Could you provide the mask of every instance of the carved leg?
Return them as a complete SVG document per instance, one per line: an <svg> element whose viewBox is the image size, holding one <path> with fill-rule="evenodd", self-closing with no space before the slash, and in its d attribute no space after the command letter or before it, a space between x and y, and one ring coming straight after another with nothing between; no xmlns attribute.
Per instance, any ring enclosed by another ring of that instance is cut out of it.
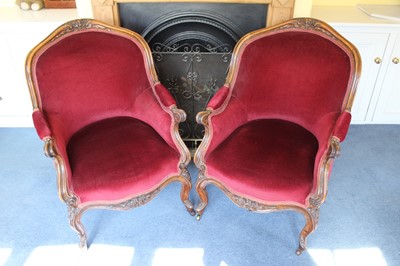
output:
<svg viewBox="0 0 400 266"><path fill-rule="evenodd" d="M200 198L200 202L197 206L196 209L197 215L196 219L199 220L200 220L203 213L205 209L208 204L208 195L206 190L206 186L207 184L206 179L199 179L196 185L196 190Z"/></svg>
<svg viewBox="0 0 400 266"><path fill-rule="evenodd" d="M189 200L189 194L192 186L190 180L189 180L185 178L184 179L182 182L182 187L180 195L182 201L190 215L193 216L196 214L193 203Z"/></svg>
<svg viewBox="0 0 400 266"><path fill-rule="evenodd" d="M296 255L301 255L302 253L306 248L307 243L306 243L308 235L312 233L317 227L318 226L319 214L319 207L311 207L304 211L303 213L306 219L306 224L302 230L300 234L299 241L299 246L297 250L296 251Z"/></svg>
<svg viewBox="0 0 400 266"><path fill-rule="evenodd" d="M193 203L189 200L189 194L192 187L191 178L186 166L183 162L179 165L181 172L181 177L179 177L179 181L181 181L182 185L182 187L180 195L182 201L190 215L193 216L195 215L194 207Z"/></svg>
<svg viewBox="0 0 400 266"><path fill-rule="evenodd" d="M77 208L73 206L69 205L68 207L69 217L69 222L72 229L78 234L80 241L79 245L81 249L82 248L87 249L87 238L85 230L81 222L81 217L83 212L82 209Z"/></svg>

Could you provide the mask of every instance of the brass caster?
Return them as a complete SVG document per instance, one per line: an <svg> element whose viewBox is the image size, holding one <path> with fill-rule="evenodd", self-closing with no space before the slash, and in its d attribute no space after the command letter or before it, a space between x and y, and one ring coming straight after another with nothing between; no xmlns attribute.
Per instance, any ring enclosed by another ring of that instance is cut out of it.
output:
<svg viewBox="0 0 400 266"><path fill-rule="evenodd" d="M201 218L201 215L199 214L197 214L196 219L198 222Z"/></svg>

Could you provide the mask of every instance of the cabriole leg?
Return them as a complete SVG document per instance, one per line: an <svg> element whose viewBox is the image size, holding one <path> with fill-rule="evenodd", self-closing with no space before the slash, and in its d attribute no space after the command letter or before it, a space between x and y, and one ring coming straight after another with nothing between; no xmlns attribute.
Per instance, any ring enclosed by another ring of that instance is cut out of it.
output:
<svg viewBox="0 0 400 266"><path fill-rule="evenodd" d="M206 180L204 179L197 182L196 186L196 190L200 198L200 203L197 205L196 210L197 214L196 219L199 220L200 220L203 213L205 209L208 204L208 196L205 186L206 188Z"/></svg>
<svg viewBox="0 0 400 266"><path fill-rule="evenodd" d="M306 249L307 243L307 237L316 229L318 225L319 215L319 207L312 207L310 208L309 208L303 213L306 219L306 224L302 230L300 234L299 241L299 246L297 250L296 251L296 255L301 255L304 250Z"/></svg>
<svg viewBox="0 0 400 266"><path fill-rule="evenodd" d="M182 201L190 215L193 216L195 215L194 207L193 203L189 200L189 194L192 187L190 173L188 172L186 164L182 163L179 166L181 173L179 177L178 177L180 182L182 183L182 187L180 195Z"/></svg>
<svg viewBox="0 0 400 266"><path fill-rule="evenodd" d="M180 195L182 201L190 215L193 216L196 214L193 203L189 200L189 194L192 186L190 180L191 179L184 178L182 182L182 187Z"/></svg>
<svg viewBox="0 0 400 266"><path fill-rule="evenodd" d="M87 238L86 233L84 227L81 222L81 217L83 212L82 209L80 209L70 205L69 207L68 205L69 218L69 222L71 227L78 235L80 240L79 244L80 248L87 249Z"/></svg>

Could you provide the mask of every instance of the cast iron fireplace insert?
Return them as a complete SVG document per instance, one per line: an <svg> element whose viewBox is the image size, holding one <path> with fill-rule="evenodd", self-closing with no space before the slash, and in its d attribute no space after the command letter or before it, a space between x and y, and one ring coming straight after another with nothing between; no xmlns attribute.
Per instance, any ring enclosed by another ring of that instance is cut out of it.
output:
<svg viewBox="0 0 400 266"><path fill-rule="evenodd" d="M141 34L148 43L152 51L156 69L161 83L166 87L176 100L178 104L187 114L187 121L180 126L180 134L190 149L196 148L203 136L204 129L196 123L195 117L198 112L204 110L208 102L218 89L224 84L231 57L232 50L239 39L247 33L258 29L266 27L266 17L268 5L264 4L224 3L118 3L119 20L121 26L132 30Z"/></svg>

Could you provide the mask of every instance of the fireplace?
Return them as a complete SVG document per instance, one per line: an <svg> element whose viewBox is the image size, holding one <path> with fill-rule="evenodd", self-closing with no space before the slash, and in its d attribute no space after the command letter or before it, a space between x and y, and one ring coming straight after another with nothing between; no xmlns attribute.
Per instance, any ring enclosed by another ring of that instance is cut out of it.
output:
<svg viewBox="0 0 400 266"><path fill-rule="evenodd" d="M203 137L203 128L196 123L195 117L198 112L204 109L209 100L224 83L230 60L232 51L237 41L245 34L254 30L268 26L290 18L293 10L294 0L279 0L231 2L226 1L202 2L165 2L143 1L139 2L127 1L101 1L100 6L97 0L92 0L94 14L95 18L127 28L139 33L145 38L151 48L156 68L160 81L170 92L176 100L180 108L184 109L187 114L187 121L180 126L180 132L184 140L190 148L194 149Z"/></svg>

